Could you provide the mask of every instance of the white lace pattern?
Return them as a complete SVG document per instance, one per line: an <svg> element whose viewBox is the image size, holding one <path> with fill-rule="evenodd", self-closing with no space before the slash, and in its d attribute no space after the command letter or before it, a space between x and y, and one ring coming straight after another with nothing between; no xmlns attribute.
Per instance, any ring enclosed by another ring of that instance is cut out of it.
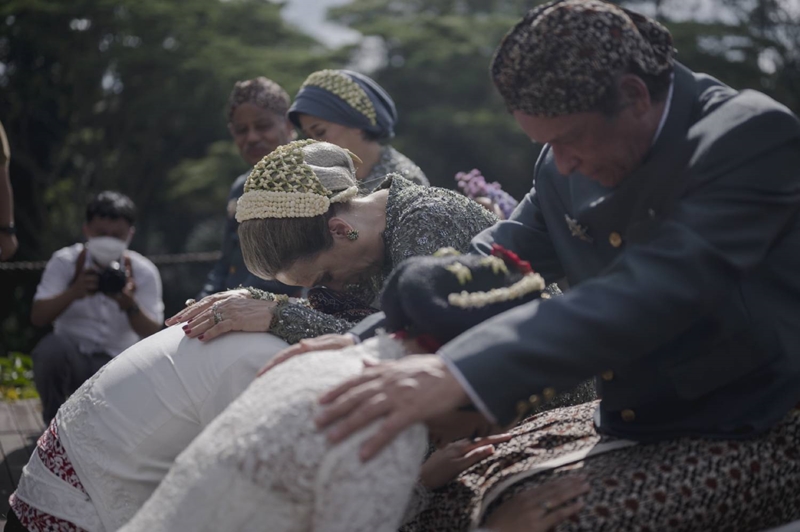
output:
<svg viewBox="0 0 800 532"><path fill-rule="evenodd" d="M362 372L364 356L396 357L402 354L402 346L386 336L344 350L312 353L296 357L272 370L257 380L180 455L168 476L124 531L195 530L199 531L226 530L286 532L314 531L395 532L400 525L414 487L427 445L426 429L420 424L407 430L373 460L363 464L358 457L359 445L377 429L376 423L338 445L329 445L324 433L316 429L313 419L320 409L317 401L320 394L345 379Z"/></svg>

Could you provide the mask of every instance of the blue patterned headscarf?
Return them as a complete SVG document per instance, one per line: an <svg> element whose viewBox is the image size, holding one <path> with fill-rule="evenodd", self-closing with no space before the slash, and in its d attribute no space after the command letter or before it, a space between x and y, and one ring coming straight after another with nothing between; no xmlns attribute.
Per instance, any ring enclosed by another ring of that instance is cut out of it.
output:
<svg viewBox="0 0 800 532"><path fill-rule="evenodd" d="M311 74L304 83L289 110L288 116L295 126L300 127L299 114L305 114L345 126L364 130L374 135L380 140L388 140L394 136L394 129L397 119L397 112L393 101L386 91L370 78L362 74L346 70L322 70Z"/></svg>

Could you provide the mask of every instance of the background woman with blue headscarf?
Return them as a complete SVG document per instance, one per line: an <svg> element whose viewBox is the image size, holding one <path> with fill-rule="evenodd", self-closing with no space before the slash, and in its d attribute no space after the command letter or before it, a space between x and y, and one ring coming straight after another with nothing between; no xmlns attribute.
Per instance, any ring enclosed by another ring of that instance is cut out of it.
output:
<svg viewBox="0 0 800 532"><path fill-rule="evenodd" d="M305 81L288 113L290 120L310 138L335 144L356 154L363 163L356 171L360 192L367 193L374 191L381 183L386 175L394 172L418 184L429 185L429 181L421 169L408 158L387 144L394 137L394 127L398 118L394 102L385 90L369 77L349 70L323 70L312 73Z"/></svg>

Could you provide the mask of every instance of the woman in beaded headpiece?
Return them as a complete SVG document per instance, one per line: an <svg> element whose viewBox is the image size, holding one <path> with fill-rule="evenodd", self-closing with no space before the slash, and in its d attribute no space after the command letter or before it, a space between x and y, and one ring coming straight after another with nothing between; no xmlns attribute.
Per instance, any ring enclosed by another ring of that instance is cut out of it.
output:
<svg viewBox="0 0 800 532"><path fill-rule="evenodd" d="M312 299L313 309L304 301L295 302L253 289L236 290L209 296L166 322L170 325L189 320L187 335L207 341L230 330L269 331L290 343L328 333L342 334L368 313L377 312L374 308L361 313L348 311L355 307L363 308L374 301L386 276L405 258L432 253L441 247L450 246L465 252L473 236L495 223L497 218L474 202L451 190L419 186L396 174L390 175L378 190L365 196L359 194L353 153L329 143L305 140L279 147L255 166L248 179L237 209L242 250L248 269L262 278L275 279L293 286L326 287L327 291ZM341 310L345 319L333 316L328 305L336 302L334 310ZM350 300L344 304L339 296L344 294Z"/></svg>
<svg viewBox="0 0 800 532"><path fill-rule="evenodd" d="M311 139L329 142L349 150L357 155L362 162L356 171L360 192L366 193L376 190L388 173L395 173L420 185L429 185L428 180L420 168L409 159L388 144L394 135L394 127L398 117L394 102L387 92L373 80L365 75L346 70L322 70L313 73L306 79L289 110L289 119Z"/></svg>
<svg viewBox="0 0 800 532"><path fill-rule="evenodd" d="M434 456L421 465L428 441L443 445L492 449L494 444L508 441L506 436L491 435L501 428L489 422L475 409L465 408L412 426L373 461L362 463L358 450L361 443L382 421L335 445L316 429L314 418L320 408L316 400L322 391L345 378L359 374L368 360L400 358L448 341L461 332L520 303L537 299L545 285L543 279L511 254L497 247L491 256L460 255L449 250L443 257L415 257L403 262L388 279L381 303L386 310L387 333L350 348L295 358L259 378L187 448L153 496L121 532L155 532L173 530L230 530L392 532L426 508L432 489L447 481L429 475ZM578 510L581 505L569 502L589 489L579 478L543 486L538 492L504 505L487 524L486 532L545 532ZM311 153L306 159L320 160Z"/></svg>

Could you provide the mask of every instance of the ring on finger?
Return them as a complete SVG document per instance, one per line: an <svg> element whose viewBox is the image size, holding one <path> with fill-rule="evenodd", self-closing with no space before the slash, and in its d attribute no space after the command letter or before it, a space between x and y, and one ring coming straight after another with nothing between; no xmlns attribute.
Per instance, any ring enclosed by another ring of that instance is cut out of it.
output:
<svg viewBox="0 0 800 532"><path fill-rule="evenodd" d="M215 303L212 307L212 312L214 323L215 325L219 323L224 319L219 308L217 303Z"/></svg>
<svg viewBox="0 0 800 532"><path fill-rule="evenodd" d="M192 298L190 298L185 301L185 306L188 307L193 306L196 302L196 300Z"/></svg>

